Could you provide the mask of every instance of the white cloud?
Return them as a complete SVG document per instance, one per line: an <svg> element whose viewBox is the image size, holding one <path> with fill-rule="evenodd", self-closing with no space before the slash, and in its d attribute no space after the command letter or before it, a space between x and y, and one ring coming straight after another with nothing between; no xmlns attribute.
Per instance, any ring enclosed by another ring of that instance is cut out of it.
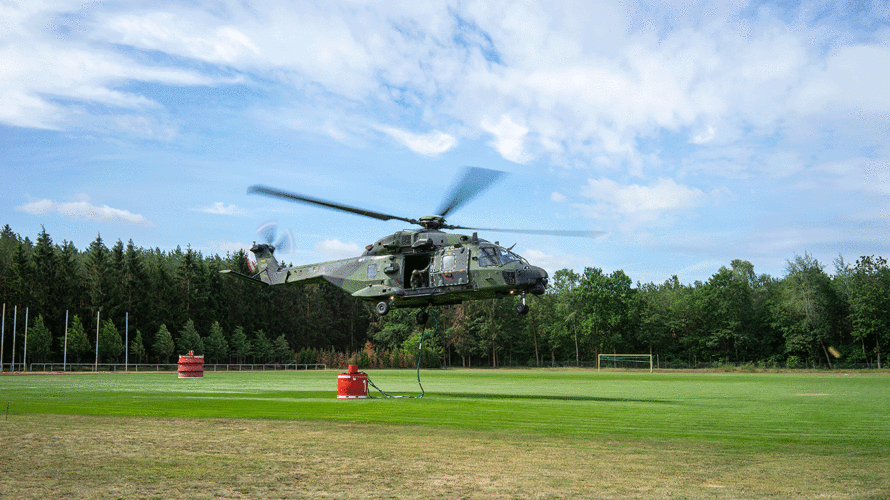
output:
<svg viewBox="0 0 890 500"><path fill-rule="evenodd" d="M314 250L323 256L324 260L338 260L352 257L356 257L362 254L363 249L354 243L345 243L335 239L327 239L318 243L314 246Z"/></svg>
<svg viewBox="0 0 890 500"><path fill-rule="evenodd" d="M681 281L686 281L688 276L707 276L712 275L722 267L727 265L727 263L713 259L709 259L694 263L684 268L675 273Z"/></svg>
<svg viewBox="0 0 890 500"><path fill-rule="evenodd" d="M42 215L52 213L57 213L64 216L78 219L102 222L111 222L129 225L155 226L142 215L132 213L127 210L112 208L107 205L97 206L86 200L67 202L56 202L47 198L27 203L16 208L17 210L34 215Z"/></svg>
<svg viewBox="0 0 890 500"><path fill-rule="evenodd" d="M793 103L799 111L810 112L841 104L843 108L865 114L876 113L884 115L890 110L890 95L885 84L890 78L890 47L880 46L855 45L840 48L825 59L824 63L810 68L795 95Z"/></svg>
<svg viewBox="0 0 890 500"><path fill-rule="evenodd" d="M190 11L187 16L166 12L145 13L138 15L126 14L108 17L105 22L103 35L119 43L150 50L162 50L168 53L175 53L202 60L220 63L231 63L249 57L259 55L260 49L252 42L250 38L233 26L215 26L219 21L210 16Z"/></svg>
<svg viewBox="0 0 890 500"><path fill-rule="evenodd" d="M486 132L494 136L494 140L490 143L505 159L522 164L529 161L533 158L527 151L525 142L530 130L529 128L516 122L505 114L501 116L497 122L488 118L484 119L480 122L480 127Z"/></svg>
<svg viewBox="0 0 890 500"><path fill-rule="evenodd" d="M437 131L426 134L417 134L392 127L378 126L378 130L392 137L405 146L417 153L426 156L436 156L446 152L454 148L458 142L456 138L441 131Z"/></svg>
<svg viewBox="0 0 890 500"><path fill-rule="evenodd" d="M612 180L603 178L601 179L589 179L587 186L582 187L581 195L593 199L593 205L578 205L578 207L584 209L589 217L601 219L614 219L619 216L627 229L633 229L642 224L657 221L669 213L696 207L704 203L706 196L701 190L676 183L671 179L661 178L654 184L645 187L637 184L622 185Z"/></svg>
<svg viewBox="0 0 890 500"><path fill-rule="evenodd" d="M714 139L716 135L716 131L715 127L710 125L693 134L689 142L696 144L704 144Z"/></svg>
<svg viewBox="0 0 890 500"><path fill-rule="evenodd" d="M551 278L556 271L564 268L573 269L587 260L575 255L563 253L547 253L539 250L531 249L523 251L522 256L528 260L530 264L540 267L546 270Z"/></svg>
<svg viewBox="0 0 890 500"><path fill-rule="evenodd" d="M552 192L551 195L551 200L555 202L562 202L566 200L566 196L558 192Z"/></svg>
<svg viewBox="0 0 890 500"><path fill-rule="evenodd" d="M130 82L149 82L173 85L210 85L239 82L239 77L204 74L196 70L155 63L120 50L115 45L119 40L109 39L101 24L93 25L91 15L101 9L96 5L74 12L68 12L62 6L44 6L35 9L24 4L2 8L0 16L14 18L0 45L0 67L4 67L4 76L0 83L0 122L15 126L50 129L65 129L82 127L102 129L107 126L117 132L131 133L134 120L143 119L136 132L138 136L166 138L170 129L145 133L144 125L156 123L159 117L143 115L163 112L162 106L137 90L126 88ZM137 111L139 115L119 116L122 111ZM164 50L158 46L151 46L147 50Z"/></svg>
<svg viewBox="0 0 890 500"><path fill-rule="evenodd" d="M451 151L462 136L492 135L491 146L507 160L524 164L543 155L576 157L587 164L615 166L629 160L641 174L645 155L641 141L665 131L683 136L690 145L753 144L775 130L807 127L814 112L827 128L838 122L852 128L856 120L849 111L887 112L890 100L882 85L889 78L890 49L876 42L845 43L844 33L831 33L801 10L793 26L763 9L753 16L742 12L742 4L698 9L606 2L552 9L533 1L498 9L473 1L451 9L440 5L372 5L348 3L243 5L226 1L215 10L187 4L144 5L131 9L96 4L77 10L59 5L3 7L10 33L0 55L5 77L0 85L0 121L18 126L65 129L79 123L82 103L95 103L145 113L164 113L163 105L128 83L151 82L173 85L218 85L242 83L269 91L272 84L271 106L280 106L280 98L307 103L306 116L332 116L331 121L306 120L345 142L352 142L356 127L344 122L383 123L379 128L418 154L429 156ZM419 134L400 125L405 117L418 129L436 132ZM138 136L169 137L171 129Z"/></svg>
<svg viewBox="0 0 890 500"><path fill-rule="evenodd" d="M195 209L192 209L199 212L221 215L242 216L248 215L246 211L236 205L226 205L222 202L215 202L212 206Z"/></svg>

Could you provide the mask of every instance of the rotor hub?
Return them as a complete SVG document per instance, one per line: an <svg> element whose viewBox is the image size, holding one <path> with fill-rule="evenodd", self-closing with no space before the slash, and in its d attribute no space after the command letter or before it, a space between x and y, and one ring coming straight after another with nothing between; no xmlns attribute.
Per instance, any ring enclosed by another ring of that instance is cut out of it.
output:
<svg viewBox="0 0 890 500"><path fill-rule="evenodd" d="M417 223L426 229L433 230L438 230L445 227L445 218L441 216L424 216L419 219Z"/></svg>

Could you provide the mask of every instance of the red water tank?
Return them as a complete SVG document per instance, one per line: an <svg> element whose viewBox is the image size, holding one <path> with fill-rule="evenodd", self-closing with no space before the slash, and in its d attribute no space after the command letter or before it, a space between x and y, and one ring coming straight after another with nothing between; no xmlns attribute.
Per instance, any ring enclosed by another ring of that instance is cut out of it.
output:
<svg viewBox="0 0 890 500"><path fill-rule="evenodd" d="M204 366L204 355L194 355L194 351L189 351L188 355L179 355L178 372L178 378L203 378Z"/></svg>
<svg viewBox="0 0 890 500"><path fill-rule="evenodd" d="M348 365L348 373L338 375L338 386L337 399L364 399L368 397L368 378L367 374L358 372L358 365Z"/></svg>

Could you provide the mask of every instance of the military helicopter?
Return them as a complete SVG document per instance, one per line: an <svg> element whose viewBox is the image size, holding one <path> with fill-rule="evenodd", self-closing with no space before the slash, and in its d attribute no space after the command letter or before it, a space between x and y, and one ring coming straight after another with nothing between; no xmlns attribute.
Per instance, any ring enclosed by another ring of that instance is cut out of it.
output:
<svg viewBox="0 0 890 500"><path fill-rule="evenodd" d="M577 231L474 228L447 224L445 216L479 194L503 176L503 172L470 166L437 211L438 215L425 216L415 219L381 213L259 185L250 186L248 193L259 194L351 213L385 221L399 220L421 227L396 232L368 245L361 256L339 260L298 266L284 266L275 258L271 235L266 243L254 243L250 249L256 261L252 277L229 270L222 272L267 285L327 282L362 300L376 302L375 312L383 317L392 307L419 307L458 304L464 301L517 296L521 298L514 309L521 315L529 313L526 294L540 295L545 292L548 282L548 273L507 248L483 239L475 232L470 235L447 233L441 230L466 230L583 237L596 237L603 233L596 231ZM422 308L415 318L420 324L427 323L428 312Z"/></svg>

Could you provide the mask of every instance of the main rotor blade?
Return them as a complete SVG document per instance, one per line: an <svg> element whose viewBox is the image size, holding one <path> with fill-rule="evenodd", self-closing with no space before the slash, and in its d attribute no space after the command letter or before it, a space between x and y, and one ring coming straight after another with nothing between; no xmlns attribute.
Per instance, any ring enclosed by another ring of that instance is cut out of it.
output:
<svg viewBox="0 0 890 500"><path fill-rule="evenodd" d="M452 188L451 193L443 202L437 213L443 217L460 206L476 196L489 187L506 174L505 172L475 167L467 167L463 176Z"/></svg>
<svg viewBox="0 0 890 500"><path fill-rule="evenodd" d="M277 189L259 185L255 185L248 188L248 193L254 193L310 204L316 205L335 210L343 211L381 220L386 221L395 219L407 222L413 224L417 224L417 220L372 211L349 206L329 201L288 192Z"/></svg>
<svg viewBox="0 0 890 500"><path fill-rule="evenodd" d="M596 238L604 235L608 233L604 231L588 231L566 230L545 230L523 229L509 229L487 228L475 228L469 227L448 225L444 228L451 229L497 232L539 235L561 236L572 237Z"/></svg>

